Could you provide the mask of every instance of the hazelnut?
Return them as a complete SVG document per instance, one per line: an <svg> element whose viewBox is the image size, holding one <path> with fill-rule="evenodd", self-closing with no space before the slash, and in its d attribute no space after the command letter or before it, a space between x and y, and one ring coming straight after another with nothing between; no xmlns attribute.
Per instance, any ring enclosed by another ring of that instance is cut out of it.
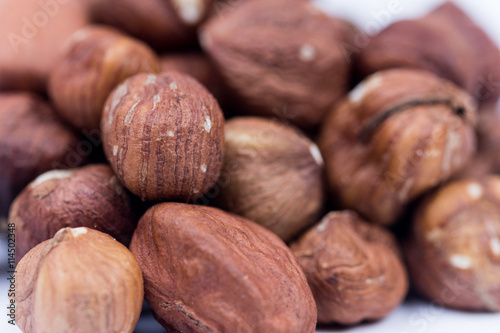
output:
<svg viewBox="0 0 500 333"><path fill-rule="evenodd" d="M82 227L83 228L64 228L57 232L54 238L45 241L34 248L23 258L17 267L15 299L16 305L16 323L24 333L44 332L57 333L77 332L82 333L104 333L133 332L142 308L143 298L143 280L139 266L129 250L111 237L98 231Z"/></svg>
<svg viewBox="0 0 500 333"><path fill-rule="evenodd" d="M463 180L451 183L440 188L426 199L418 209L413 222L411 238L407 248L407 258L411 280L420 292L437 304L457 309L500 312L500 176L490 176L474 180Z"/></svg>
<svg viewBox="0 0 500 333"><path fill-rule="evenodd" d="M104 104L109 94L122 80L141 72L159 72L159 60L152 50L141 42L128 37L112 29L105 27L89 26L75 32L65 46L62 59L58 67L51 73L49 85L50 95L60 116L74 126L80 129L98 129Z"/></svg>
<svg viewBox="0 0 500 333"><path fill-rule="evenodd" d="M12 204L9 216L10 222L16 224L16 259L20 259L32 248L43 241L52 238L58 230L64 227L89 227L109 234L125 245L128 246L137 222L131 207L131 200L115 175L107 165L90 165L79 169L59 170L49 171L39 176L25 188Z"/></svg>
<svg viewBox="0 0 500 333"><path fill-rule="evenodd" d="M91 12L94 20L105 24L114 26L140 39L145 41L157 49L171 49L196 44L197 28L205 19L211 7L212 0L91 0Z"/></svg>
<svg viewBox="0 0 500 333"><path fill-rule="evenodd" d="M316 325L316 307L305 277L292 253L281 240L269 231L250 221L224 212L215 208L175 203L163 203L152 207L141 219L133 237L130 248L143 271L145 287L145 298L153 310L156 318L165 328L174 332L250 332L255 333L282 332L313 333Z"/></svg>
<svg viewBox="0 0 500 333"><path fill-rule="evenodd" d="M75 167L84 162L84 156L77 155L78 138L60 122L47 104L36 96L26 93L15 93L11 94L0 94L0 216L6 216L11 202L15 197L26 185L40 174L57 167L61 168L70 166Z"/></svg>
<svg viewBox="0 0 500 333"><path fill-rule="evenodd" d="M372 222L388 225L394 223L401 215L409 202L452 175L467 164L475 151L475 140L474 129L476 110L467 94L449 82L422 70L395 69L375 73L360 84L334 109L325 122L319 138L319 147L325 161L325 168L330 189L343 207L355 210Z"/></svg>
<svg viewBox="0 0 500 333"><path fill-rule="evenodd" d="M168 72L158 75L139 74L128 79L116 88L107 100L101 124L104 151L116 175L129 190L144 200L192 200L202 195L214 185L218 178L223 161L224 143L223 132L224 120L223 115L216 101L204 87L189 76L175 72Z"/></svg>
<svg viewBox="0 0 500 333"><path fill-rule="evenodd" d="M323 206L324 198L323 175L323 161L317 146L295 128L266 119L254 117L240 117L229 120L225 127L225 160L220 179L228 183L221 187L220 194L216 199L219 205L228 211L235 213L258 223L272 231L285 241L289 241L299 232L316 221L320 216Z"/></svg>
<svg viewBox="0 0 500 333"><path fill-rule="evenodd" d="M400 21L392 24L372 39L369 45L360 52L358 65L360 73L367 75L385 69L397 67L407 67L425 69L453 82L464 89L481 102L497 100L500 95L500 89L492 90L488 82L500 82L500 70L498 64L500 60L500 51L493 41L461 10L454 3L447 2L421 19Z"/></svg>
<svg viewBox="0 0 500 333"><path fill-rule="evenodd" d="M318 323L326 323L355 324L365 320L376 320L384 317L402 303L408 288L408 280L397 243L389 232L380 227L369 224L359 218L355 213L346 211L342 212L332 212L327 215L316 225L299 238L291 247L305 273L315 299L318 311Z"/></svg>
<svg viewBox="0 0 500 333"><path fill-rule="evenodd" d="M229 101L231 97L225 82L221 75L211 60L204 54L200 52L179 52L164 54L160 59L160 71L162 72L175 71L190 75L205 86L216 99L221 106L226 107L231 106Z"/></svg>
<svg viewBox="0 0 500 333"><path fill-rule="evenodd" d="M2 37L0 43L0 90L33 90L44 92L49 73L56 67L58 53L60 48L68 37L75 31L86 25L89 21L85 4L81 1L67 1L59 0L55 1L25 0L1 0L0 5L0 33Z"/></svg>
<svg viewBox="0 0 500 333"><path fill-rule="evenodd" d="M201 34L201 42L203 47L218 66L230 87L234 90L243 103L241 107L251 114L284 118L305 129L309 129L318 125L330 107L347 91L350 67L338 45L347 39L353 30L351 25L339 19L329 17L307 1L274 0L244 1L226 14L215 17L208 22Z"/></svg>

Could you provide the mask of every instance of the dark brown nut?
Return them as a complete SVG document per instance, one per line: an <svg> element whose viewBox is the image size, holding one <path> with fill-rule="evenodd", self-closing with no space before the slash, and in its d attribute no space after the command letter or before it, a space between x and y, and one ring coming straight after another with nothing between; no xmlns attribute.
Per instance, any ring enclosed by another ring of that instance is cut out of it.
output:
<svg viewBox="0 0 500 333"><path fill-rule="evenodd" d="M0 4L0 33L1 37L0 45L0 90L11 90L15 89L45 91L48 75L57 64L58 53L65 40L74 32L89 22L85 6L82 1L43 0L2 0Z"/></svg>
<svg viewBox="0 0 500 333"><path fill-rule="evenodd" d="M40 244L29 252L17 266L15 298L16 306L16 323L24 333L46 332L57 333L77 332L82 333L101 333L120 332L129 333L133 332L142 308L144 291L141 270L133 256L127 248L106 234L91 229L83 228L62 228L53 238Z"/></svg>
<svg viewBox="0 0 500 333"><path fill-rule="evenodd" d="M39 98L33 95L25 93L16 93L14 94L0 94L0 215L6 216L11 202L26 185L43 172L56 168L76 167L85 161L85 156L78 155L76 149L78 145L78 137L75 135L60 122L48 105Z"/></svg>
<svg viewBox="0 0 500 333"><path fill-rule="evenodd" d="M211 7L212 0L90 0L92 16L97 21L105 24L114 26L150 44L157 49L171 49L196 44L197 38L197 27L204 21Z"/></svg>
<svg viewBox="0 0 500 333"><path fill-rule="evenodd" d="M202 195L212 187L218 179L223 161L224 145L223 136L224 118L217 102L203 86L189 76L175 72L167 72L159 75L148 74L139 74L128 79L116 88L107 100L101 124L104 151L116 175L129 190L144 200L192 200Z"/></svg>
<svg viewBox="0 0 500 333"><path fill-rule="evenodd" d="M229 120L225 127L225 160L221 178L224 182L216 199L217 203L226 210L235 213L258 223L272 231L285 241L289 241L302 230L316 221L322 212L324 198L323 161L318 146L293 127L284 125L268 119L253 117L240 117Z"/></svg>
<svg viewBox="0 0 500 333"><path fill-rule="evenodd" d="M52 99L60 116L78 129L98 129L104 104L110 92L120 83L127 78L141 72L151 72L155 73L159 71L159 60L152 50L140 41L128 37L113 29L96 26L89 26L75 32L70 38L65 46L60 64L50 75L49 90Z"/></svg>
<svg viewBox="0 0 500 333"><path fill-rule="evenodd" d="M173 332L201 332L304 333L314 333L316 321L316 309L311 292L303 273L292 253L279 238L264 228L248 220L224 212L215 208L173 203L163 203L152 207L141 219L132 240L130 248L137 259L144 275L146 300L153 310L156 318L164 327Z"/></svg>
<svg viewBox="0 0 500 333"><path fill-rule="evenodd" d="M79 169L59 170L49 171L41 175L28 185L15 200L10 210L9 219L10 223L15 223L16 231L16 259L20 260L28 251L40 243L53 237L57 231L64 227L86 227L98 230L109 234L125 245L128 246L137 222L135 215L132 210L130 197L110 168L106 165L90 165Z"/></svg>
<svg viewBox="0 0 500 333"><path fill-rule="evenodd" d="M476 110L471 99L466 93L449 82L438 78L432 74L424 71L404 69L381 71L372 75L355 88L345 100L327 117L319 139L319 147L325 161L325 167L330 189L344 207L355 210L372 222L387 225L395 222L401 215L410 201L448 178L467 164L475 151L475 140L474 129Z"/></svg>
<svg viewBox="0 0 500 333"><path fill-rule="evenodd" d="M175 71L190 75L205 86L213 95L221 106L229 106L231 97L227 86L218 70L209 58L201 52L179 52L164 54L160 59L160 71L162 72Z"/></svg>
<svg viewBox="0 0 500 333"><path fill-rule="evenodd" d="M419 68L431 71L440 76L453 82L466 90L480 102L497 100L500 95L500 89L494 87L493 82L500 82L500 51L493 41L462 11L451 2L447 2L426 16L419 19L402 21L392 24L371 40L370 44L363 49L359 57L359 69L361 73L367 75L385 69L399 67Z"/></svg>
<svg viewBox="0 0 500 333"><path fill-rule="evenodd" d="M332 106L347 90L350 67L339 46L349 36L352 29L351 25L339 19L331 18L317 9L310 2L283 0L270 1L264 0L245 1L225 15L218 16L209 21L202 31L201 38L202 45L220 69L228 84L242 100L242 107L252 114L285 118L303 128L309 129L319 124L325 114Z"/></svg>
<svg viewBox="0 0 500 333"><path fill-rule="evenodd" d="M327 215L315 226L302 236L291 247L306 275L317 305L319 323L339 323L349 325L355 324L365 320L376 320L384 317L401 304L408 290L408 279L397 243L389 232L380 227L369 224L359 218L355 213L346 211L342 212L332 212Z"/></svg>
<svg viewBox="0 0 500 333"><path fill-rule="evenodd" d="M500 177L490 176L479 180L463 180L451 183L442 187L425 200L417 212L412 229L412 236L407 248L407 258L411 280L421 293L438 304L457 309L500 312Z"/></svg>

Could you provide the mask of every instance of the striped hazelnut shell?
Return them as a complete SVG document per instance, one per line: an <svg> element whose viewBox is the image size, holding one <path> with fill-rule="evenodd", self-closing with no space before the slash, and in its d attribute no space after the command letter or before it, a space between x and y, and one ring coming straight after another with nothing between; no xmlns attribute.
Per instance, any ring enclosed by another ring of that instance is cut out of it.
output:
<svg viewBox="0 0 500 333"><path fill-rule="evenodd" d="M214 185L218 178L223 161L224 145L224 118L217 102L209 92L199 83L188 75L172 72L164 72L159 75L149 74L139 74L128 79L116 88L107 100L101 123L104 151L116 175L130 191L144 200L171 200L176 199L186 201L194 199L202 195Z"/></svg>
<svg viewBox="0 0 500 333"><path fill-rule="evenodd" d="M51 74L49 82L49 92L59 114L64 119L78 129L98 129L104 104L110 92L123 80L138 73L145 72L151 72L155 73L159 71L159 61L155 53L146 45L142 42L129 37L111 28L98 26L88 26L77 31L69 39L63 49L60 62Z"/></svg>
<svg viewBox="0 0 500 333"><path fill-rule="evenodd" d="M464 310L500 312L500 176L489 176L479 179L458 181L444 185L431 195L427 197L418 209L413 222L411 237L406 249L407 261L412 282L421 293L438 305Z"/></svg>
<svg viewBox="0 0 500 333"><path fill-rule="evenodd" d="M463 91L451 83L425 71L404 69L381 71L371 76L357 86L342 103L332 111L322 127L318 145L324 158L329 187L333 194L344 207L355 210L372 222L387 225L396 222L410 201L451 176L469 161L475 150L475 135L474 130L476 111L473 100Z"/></svg>
<svg viewBox="0 0 500 333"><path fill-rule="evenodd" d="M156 318L164 327L173 332L210 332L217 333L230 332L253 333L314 333L316 323L316 309L312 295L304 275L290 249L276 236L266 229L248 220L211 207L172 203L163 203L151 207L141 219L133 237L130 248L143 271L145 286L145 298L153 310Z"/></svg>
<svg viewBox="0 0 500 333"><path fill-rule="evenodd" d="M346 325L356 324L364 320L377 320L384 317L402 303L408 289L408 279L399 248L393 236L386 230L381 227L369 224L358 217L355 213L347 211L329 213L316 225L299 238L291 247L306 275L317 305L319 323L338 323Z"/></svg>

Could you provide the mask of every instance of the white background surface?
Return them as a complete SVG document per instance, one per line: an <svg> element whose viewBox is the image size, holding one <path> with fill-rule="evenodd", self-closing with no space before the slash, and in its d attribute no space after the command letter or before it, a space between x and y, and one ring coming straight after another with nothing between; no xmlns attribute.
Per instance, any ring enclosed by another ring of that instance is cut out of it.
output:
<svg viewBox="0 0 500 333"><path fill-rule="evenodd" d="M473 332L490 333L500 333L500 314L482 314L461 312L441 309L423 301L411 299L382 321L351 328L327 329L321 329L320 332L378 333L468 333ZM377 22L375 13L389 9L390 0L315 0L317 4L326 11L334 15L346 18L358 25L365 32L370 23ZM485 29L500 46L500 2L495 0L455 0L477 23ZM0 242L0 264L2 271L0 271L0 333L20 333L18 329L7 324L7 281L4 275L7 249L3 238ZM400 3L401 11L396 15L391 15L391 22L399 20L421 16L444 1L440 0L391 0ZM385 21L385 25L390 23Z"/></svg>

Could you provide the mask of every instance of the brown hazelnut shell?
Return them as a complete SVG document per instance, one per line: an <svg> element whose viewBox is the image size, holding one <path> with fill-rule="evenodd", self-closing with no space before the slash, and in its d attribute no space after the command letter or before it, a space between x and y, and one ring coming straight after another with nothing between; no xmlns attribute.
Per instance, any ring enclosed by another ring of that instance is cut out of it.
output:
<svg viewBox="0 0 500 333"><path fill-rule="evenodd" d="M289 241L302 230L316 221L321 214L324 200L323 161L318 148L312 141L294 127L285 125L269 119L254 117L237 117L227 121L225 128L225 161L221 174L220 193L216 198L217 203L225 210L242 216L258 223L272 231L285 241Z"/></svg>
<svg viewBox="0 0 500 333"><path fill-rule="evenodd" d="M78 142L78 137L67 128L56 116L50 107L40 98L28 93L14 93L10 94L0 94L0 215L6 216L11 202L24 187L41 173L55 168L76 167L86 160L85 156L79 155L76 149Z"/></svg>
<svg viewBox="0 0 500 333"><path fill-rule="evenodd" d="M176 72L166 72L159 75L138 74L128 79L116 88L107 100L101 123L104 151L116 175L131 192L145 200L167 200L176 199L188 201L201 196L215 184L222 166L224 149L223 138L224 117L217 102L204 87L190 76Z"/></svg>
<svg viewBox="0 0 500 333"><path fill-rule="evenodd" d="M137 222L136 218L131 206L131 199L108 165L89 165L79 169L57 170L52 170L41 175L28 185L15 200L10 210L9 221L15 224L17 234L16 241L16 259L20 260L31 248L44 241L53 237L57 231L64 227L87 227L107 233L125 245L128 246Z"/></svg>
<svg viewBox="0 0 500 333"><path fill-rule="evenodd" d="M219 68L229 86L233 89L242 102L241 108L250 114L283 118L302 128L310 129L318 125L329 109L347 90L350 67L338 45L349 38L352 28L347 22L328 16L308 2L304 1L277 0L273 1L261 0L244 1L226 14L212 18L203 28L200 36L202 46Z"/></svg>
<svg viewBox="0 0 500 333"><path fill-rule="evenodd" d="M133 39L111 28L98 26L88 26L74 33L67 42L62 53L60 63L50 75L49 92L52 99L60 116L78 129L98 129L104 104L110 92L120 83L127 78L141 72L150 72L155 73L159 71L159 60L153 51L141 41Z"/></svg>
<svg viewBox="0 0 500 333"><path fill-rule="evenodd" d="M106 234L87 228L63 228L53 238L38 245L23 258L17 267L15 299L16 303L16 323L24 333L46 332L57 333L77 332L82 333L132 333L139 318L143 302L143 281L141 271L134 257L127 248Z"/></svg>
<svg viewBox="0 0 500 333"><path fill-rule="evenodd" d="M413 222L411 238L407 247L407 261L412 282L419 291L436 304L457 309L467 310L500 312L500 176L489 176L481 179L456 181L443 186L427 198L418 209Z"/></svg>
<svg viewBox="0 0 500 333"><path fill-rule="evenodd" d="M330 189L342 206L355 210L372 222L386 225L394 223L401 215L409 202L449 177L466 165L473 155L475 148L474 126L476 117L476 108L468 95L453 84L425 71L405 69L393 69L374 74L357 86L328 116L322 128L318 143L325 162L325 168Z"/></svg>
<svg viewBox="0 0 500 333"><path fill-rule="evenodd" d="M130 249L136 257L143 272L145 284L145 298L153 310L158 321L171 332L240 332L265 333L314 332L316 321L316 307L305 277L292 253L279 238L261 226L242 218L224 212L215 208L173 203L163 203L152 207L141 219L132 240Z"/></svg>
<svg viewBox="0 0 500 333"><path fill-rule="evenodd" d="M299 238L291 247L306 275L317 305L319 323L338 323L348 325L356 324L364 320L377 320L384 317L402 303L408 288L408 279L397 243L391 234L383 228L369 224L359 218L357 214L347 211L329 213L316 225Z"/></svg>

